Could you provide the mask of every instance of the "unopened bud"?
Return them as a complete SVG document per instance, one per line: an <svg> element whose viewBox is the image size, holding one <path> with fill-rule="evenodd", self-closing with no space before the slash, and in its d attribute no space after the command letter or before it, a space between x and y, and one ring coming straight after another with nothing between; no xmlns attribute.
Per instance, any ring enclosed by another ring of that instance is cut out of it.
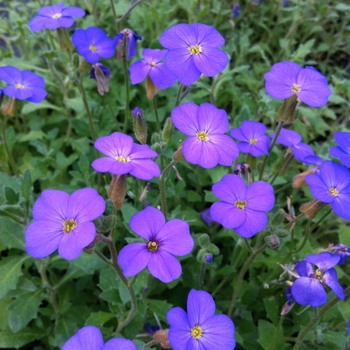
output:
<svg viewBox="0 0 350 350"><path fill-rule="evenodd" d="M153 150L159 154L162 154L165 150L167 147L167 143L163 141L155 143L150 147L153 149Z"/></svg>
<svg viewBox="0 0 350 350"><path fill-rule="evenodd" d="M208 234L203 234L199 237L198 241L199 245L201 248L205 247L210 243L210 239Z"/></svg>
<svg viewBox="0 0 350 350"><path fill-rule="evenodd" d="M307 175L314 174L318 170L317 168L313 168L294 176L292 183L292 187L295 188L299 188L303 186L307 186L308 185L306 181L305 182L305 178Z"/></svg>
<svg viewBox="0 0 350 350"><path fill-rule="evenodd" d="M109 92L109 80L111 76L111 71L109 68L104 65L100 63L95 63L92 67L90 71L90 78L95 79L97 84L98 93L103 97L104 93Z"/></svg>
<svg viewBox="0 0 350 350"><path fill-rule="evenodd" d="M276 120L279 122L284 121L285 124L289 124L293 123L295 114L296 107L297 107L299 102L297 97L294 93L290 98L284 100L283 104L282 105L278 111L276 116Z"/></svg>
<svg viewBox="0 0 350 350"><path fill-rule="evenodd" d="M107 193L109 198L113 202L116 209L120 209L123 204L126 193L126 176L125 174L123 175L114 175L113 177Z"/></svg>
<svg viewBox="0 0 350 350"><path fill-rule="evenodd" d="M295 302L292 303L288 302L282 307L281 314L281 315L285 315L294 307L295 303Z"/></svg>
<svg viewBox="0 0 350 350"><path fill-rule="evenodd" d="M86 61L83 57L80 57L79 62L79 69L78 67L79 72L83 73L91 70L91 64Z"/></svg>
<svg viewBox="0 0 350 350"><path fill-rule="evenodd" d="M136 139L142 144L146 144L147 142L147 127L146 122L141 109L137 107L132 111L133 126Z"/></svg>
<svg viewBox="0 0 350 350"><path fill-rule="evenodd" d="M168 331L170 330L166 329L168 330L159 330L153 334L153 339L159 342L161 347L164 349L171 349L171 346L168 339Z"/></svg>
<svg viewBox="0 0 350 350"><path fill-rule="evenodd" d="M94 223L98 232L103 233L108 232L116 226L117 222L117 218L115 215L111 214L112 215L104 216L103 215L94 220Z"/></svg>
<svg viewBox="0 0 350 350"><path fill-rule="evenodd" d="M278 237L282 238L286 237L291 233L286 229L278 229L274 232Z"/></svg>
<svg viewBox="0 0 350 350"><path fill-rule="evenodd" d="M251 173L251 169L249 165L250 164L244 163L238 163L235 168L234 170L234 174L237 175L244 175L246 172Z"/></svg>
<svg viewBox="0 0 350 350"><path fill-rule="evenodd" d="M58 38L59 44L62 51L73 50L74 47L72 43L69 35L66 29L67 28L59 27L61 28L57 28Z"/></svg>
<svg viewBox="0 0 350 350"><path fill-rule="evenodd" d="M274 215L272 218L271 223L273 226L277 226L283 223L286 214L284 210L283 209L279 209Z"/></svg>
<svg viewBox="0 0 350 350"><path fill-rule="evenodd" d="M16 115L16 98L12 97L10 97L7 102L2 108L2 114L5 116L11 116L11 117Z"/></svg>
<svg viewBox="0 0 350 350"><path fill-rule="evenodd" d="M68 74L67 70L65 66L62 62L62 61L57 58L53 58L52 63L53 67L55 71L64 75L68 75Z"/></svg>
<svg viewBox="0 0 350 350"><path fill-rule="evenodd" d="M177 150L173 155L173 160L177 162L180 162L184 160L185 159L183 155L182 148L182 144L180 144Z"/></svg>
<svg viewBox="0 0 350 350"><path fill-rule="evenodd" d="M167 144L169 144L171 143L174 129L174 126L172 121L171 118L167 118L166 122L165 123L164 127L162 131L162 137L163 141L167 142Z"/></svg>
<svg viewBox="0 0 350 350"><path fill-rule="evenodd" d="M205 262L208 263L212 263L213 261L213 255L209 253L206 253L205 256Z"/></svg>
<svg viewBox="0 0 350 350"><path fill-rule="evenodd" d="M305 203L300 207L300 211L306 215L304 216L308 219L313 219L318 213L325 205L326 204L317 200L313 200L313 201Z"/></svg>
<svg viewBox="0 0 350 350"><path fill-rule="evenodd" d="M220 251L218 247L215 245L211 243L206 247L208 248L206 248L208 252L216 256L219 255Z"/></svg>
<svg viewBox="0 0 350 350"><path fill-rule="evenodd" d="M280 241L278 236L274 234L264 237L264 240L268 247L272 249L276 249L280 245Z"/></svg>
<svg viewBox="0 0 350 350"><path fill-rule="evenodd" d="M160 91L160 89L156 86L152 80L149 75L147 75L146 80L146 91L147 97L149 100L153 100L154 96L158 94Z"/></svg>

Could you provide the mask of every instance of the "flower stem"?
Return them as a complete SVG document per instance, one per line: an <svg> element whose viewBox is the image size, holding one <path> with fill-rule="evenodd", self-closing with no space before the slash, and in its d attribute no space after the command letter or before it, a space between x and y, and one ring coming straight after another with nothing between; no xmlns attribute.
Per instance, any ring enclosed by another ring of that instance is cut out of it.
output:
<svg viewBox="0 0 350 350"><path fill-rule="evenodd" d="M159 118L157 106L156 97L155 95L152 101L153 106L154 110L154 112L156 120L156 124L158 133L161 133L161 128Z"/></svg>
<svg viewBox="0 0 350 350"><path fill-rule="evenodd" d="M172 160L162 172L159 178L160 199L161 201L161 208L164 215L166 218L167 212L166 192L165 190L165 176L169 170L173 167L176 162L177 161Z"/></svg>
<svg viewBox="0 0 350 350"><path fill-rule="evenodd" d="M14 172L16 177L18 178L19 176L19 172L16 164L9 149L6 138L6 130L8 118L7 116L4 116L4 120L2 128L2 139L4 146L6 152L10 163L13 171Z"/></svg>
<svg viewBox="0 0 350 350"><path fill-rule="evenodd" d="M313 231L327 216L332 212L332 208L330 208L315 224L311 227L310 231Z"/></svg>
<svg viewBox="0 0 350 350"><path fill-rule="evenodd" d="M127 132L128 124L128 120L130 115L129 98L129 76L128 71L126 58L123 59L123 64L125 83L125 96L126 94L125 103L125 110L124 121L123 132L125 133Z"/></svg>
<svg viewBox="0 0 350 350"><path fill-rule="evenodd" d="M114 4L114 0L110 0L110 3L113 15L115 25L116 29L116 33L118 33L120 31L118 27L118 20Z"/></svg>
<svg viewBox="0 0 350 350"><path fill-rule="evenodd" d="M267 161L276 142L279 135L284 124L284 121L279 121L276 128L274 137L272 141L268 151L268 155L265 155L263 162L262 168L261 168L259 176L259 180L261 180L263 175L263 173L267 163Z"/></svg>
<svg viewBox="0 0 350 350"><path fill-rule="evenodd" d="M243 278L246 272L250 266L253 262L256 256L264 251L269 246L266 244L264 244L252 254L250 256L243 267L242 268L237 279L237 280L233 293L230 304L230 305L227 316L232 317L234 306L242 284Z"/></svg>
<svg viewBox="0 0 350 350"><path fill-rule="evenodd" d="M145 350L149 348L154 345L158 344L159 342L155 340L153 340L145 344L142 348L142 350Z"/></svg>
<svg viewBox="0 0 350 350"><path fill-rule="evenodd" d="M310 330L319 319L324 314L331 308L339 302L341 300L337 297L336 297L319 311L317 315L315 315L313 319L307 324L303 331L303 332L300 333L292 350L298 350L303 341L305 337L308 333ZM349 287L344 290L344 294L346 295L350 293L350 287Z"/></svg>
<svg viewBox="0 0 350 350"><path fill-rule="evenodd" d="M179 105L180 101L181 94L184 86L185 85L179 84L178 90L175 103L175 107Z"/></svg>
<svg viewBox="0 0 350 350"><path fill-rule="evenodd" d="M120 23L130 14L133 9L144 1L146 0L140 0L138 1L131 6L129 8L125 13L120 19L116 20L117 32L121 31L120 30ZM114 0L110 0L112 1Z"/></svg>
<svg viewBox="0 0 350 350"><path fill-rule="evenodd" d="M200 289L203 290L204 288L204 278L206 267L206 263L204 262L202 262L200 268L199 281Z"/></svg>

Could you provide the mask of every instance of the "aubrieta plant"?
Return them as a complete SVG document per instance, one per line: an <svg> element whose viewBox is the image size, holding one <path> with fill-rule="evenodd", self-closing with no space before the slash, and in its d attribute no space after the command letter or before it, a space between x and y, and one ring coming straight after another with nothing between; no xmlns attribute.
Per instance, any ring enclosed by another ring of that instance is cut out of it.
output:
<svg viewBox="0 0 350 350"><path fill-rule="evenodd" d="M1 134L0 139L0 270L1 274L0 295L0 348L83 350L160 350L259 350L348 349L350 228L350 139L348 109L350 85L347 72L346 30L350 17L345 12L347 4L339 2L324 9L324 2L297 1L270 6L261 1L230 3L218 0L182 1L69 1L58 3L34 0L23 4L18 0L6 2L0 14L0 81ZM312 13L312 27L304 15Z"/></svg>

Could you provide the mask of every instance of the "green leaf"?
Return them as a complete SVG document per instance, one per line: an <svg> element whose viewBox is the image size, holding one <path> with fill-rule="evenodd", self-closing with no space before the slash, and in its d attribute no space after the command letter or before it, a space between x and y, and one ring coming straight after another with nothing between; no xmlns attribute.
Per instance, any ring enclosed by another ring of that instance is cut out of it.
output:
<svg viewBox="0 0 350 350"><path fill-rule="evenodd" d="M83 271L87 274L92 274L95 272L94 271L103 269L107 266L106 265L96 254L90 254L82 253L77 259L70 261L70 264L77 267Z"/></svg>
<svg viewBox="0 0 350 350"><path fill-rule="evenodd" d="M24 328L32 319L36 317L39 310L39 307L43 298L42 290L38 289L37 291L24 294L20 295L17 299L14 300L8 308L9 314L9 325L11 330L15 333Z"/></svg>
<svg viewBox="0 0 350 350"><path fill-rule="evenodd" d="M24 105L22 109L22 114L25 115L36 111L42 109L51 109L59 111L63 113L64 111L64 109L56 106L44 100L40 103L39 104L29 103L24 104Z"/></svg>
<svg viewBox="0 0 350 350"><path fill-rule="evenodd" d="M0 231L0 243L4 244L7 248L15 248L19 249L24 250L24 227L18 223L8 217L5 217L1 219Z"/></svg>
<svg viewBox="0 0 350 350"><path fill-rule="evenodd" d="M148 299L146 300L145 300L148 305L150 310L156 314L159 318L161 320L167 323L166 316L167 313L173 305L161 300L154 300Z"/></svg>
<svg viewBox="0 0 350 350"><path fill-rule="evenodd" d="M271 323L264 320L259 320L258 327L259 338L258 341L262 347L266 350L280 350L285 349L285 344L282 330L280 327L277 333L276 332L277 328L272 324ZM274 342L273 344L271 343Z"/></svg>
<svg viewBox="0 0 350 350"><path fill-rule="evenodd" d="M21 258L17 256L9 257L3 259L0 263L1 278L0 289L0 299L2 299L8 292L16 287L17 282L19 278L22 274L21 268L24 261L30 257L26 255Z"/></svg>
<svg viewBox="0 0 350 350"><path fill-rule="evenodd" d="M18 139L19 142L24 142L31 141L37 139L42 139L46 138L46 134L44 133L40 130L34 130L27 133L19 136Z"/></svg>
<svg viewBox="0 0 350 350"><path fill-rule="evenodd" d="M32 190L32 182L31 173L29 169L26 169L23 174L21 178L21 186L22 194L26 202L28 202L31 196Z"/></svg>
<svg viewBox="0 0 350 350"><path fill-rule="evenodd" d="M339 231L339 242L346 245L350 247L350 227L349 227L345 225L341 225Z"/></svg>
<svg viewBox="0 0 350 350"><path fill-rule="evenodd" d="M116 316L110 313L99 311L100 312L91 313L90 317L87 319L85 325L92 325L97 327L101 327L108 321Z"/></svg>
<svg viewBox="0 0 350 350"><path fill-rule="evenodd" d="M19 199L19 194L14 191L13 188L12 188L8 186L4 186L4 193L6 200L8 204L13 205L17 203L18 203Z"/></svg>
<svg viewBox="0 0 350 350"><path fill-rule="evenodd" d="M120 283L119 286L119 291L120 297L122 301L124 304L130 301L130 295L128 290L126 286L122 283Z"/></svg>
<svg viewBox="0 0 350 350"><path fill-rule="evenodd" d="M0 332L0 348L5 349L14 348L18 349L24 345L29 343L36 339L40 339L43 335L41 330L35 329L31 329L27 328L15 334L10 330L4 330Z"/></svg>

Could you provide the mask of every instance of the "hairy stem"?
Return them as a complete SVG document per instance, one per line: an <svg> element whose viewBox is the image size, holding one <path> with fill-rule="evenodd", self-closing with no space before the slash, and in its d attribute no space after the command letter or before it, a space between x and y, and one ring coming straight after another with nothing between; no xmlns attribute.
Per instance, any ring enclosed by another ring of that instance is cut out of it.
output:
<svg viewBox="0 0 350 350"><path fill-rule="evenodd" d="M168 165L162 172L159 178L160 199L161 201L161 209L165 217L166 217L167 213L167 207L166 196L165 185L166 179L165 177L168 171L173 167L176 162L176 161L172 160Z"/></svg>
<svg viewBox="0 0 350 350"><path fill-rule="evenodd" d="M13 171L16 177L19 177L19 172L16 164L9 149L6 138L6 130L8 118L6 115L4 118L4 121L2 127L2 139L4 146L6 154L7 152L8 159L11 165Z"/></svg>

